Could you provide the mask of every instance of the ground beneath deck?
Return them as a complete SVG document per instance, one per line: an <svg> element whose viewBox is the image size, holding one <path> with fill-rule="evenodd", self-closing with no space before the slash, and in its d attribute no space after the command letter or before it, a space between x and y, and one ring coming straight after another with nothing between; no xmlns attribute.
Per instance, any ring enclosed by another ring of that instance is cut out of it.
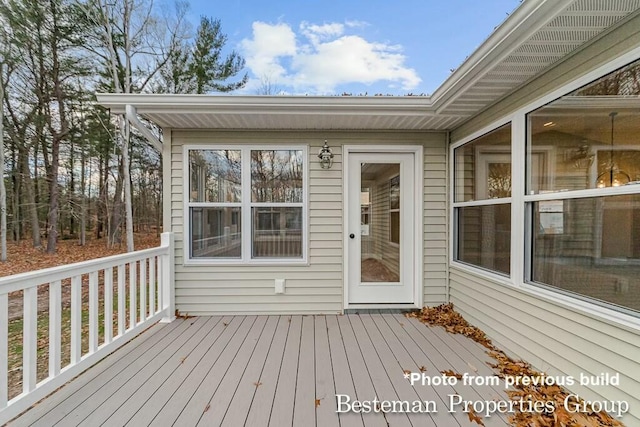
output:
<svg viewBox="0 0 640 427"><path fill-rule="evenodd" d="M412 383L404 377L408 372L422 373L427 377L442 377L442 370L479 377L495 374L486 363L492 361L480 345L460 335L449 334L439 327L429 327L414 319L397 314L362 314L358 315L259 316L197 317L177 320L169 324L158 324L87 371L14 421L9 425L66 426L84 425L135 426L153 425L260 426L472 426L468 415L458 407L455 413L448 413L451 396L461 395L464 400L481 401L508 400L502 387L455 384L432 386ZM379 404L370 413L338 412L337 395L348 395L351 400L426 401L423 413L381 413ZM495 415L482 419L486 426L506 426L505 417Z"/></svg>

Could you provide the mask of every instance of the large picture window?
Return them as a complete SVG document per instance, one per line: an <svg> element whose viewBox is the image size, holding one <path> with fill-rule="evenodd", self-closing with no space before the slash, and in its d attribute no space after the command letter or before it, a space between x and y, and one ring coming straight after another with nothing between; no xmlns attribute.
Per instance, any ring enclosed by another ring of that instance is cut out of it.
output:
<svg viewBox="0 0 640 427"><path fill-rule="evenodd" d="M205 259L233 261L305 260L306 186L306 147L288 147L273 149L243 147L231 149L211 149L187 148L189 167L189 187L188 216L190 225L189 254L190 259Z"/></svg>
<svg viewBox="0 0 640 427"><path fill-rule="evenodd" d="M458 261L503 274L510 274L511 210L511 125L508 124L454 149L454 223L456 240L454 257Z"/></svg>
<svg viewBox="0 0 640 427"><path fill-rule="evenodd" d="M527 115L526 186L525 202L529 220L528 279L531 283L544 285L602 303L640 312L640 61L636 61L540 108Z"/></svg>

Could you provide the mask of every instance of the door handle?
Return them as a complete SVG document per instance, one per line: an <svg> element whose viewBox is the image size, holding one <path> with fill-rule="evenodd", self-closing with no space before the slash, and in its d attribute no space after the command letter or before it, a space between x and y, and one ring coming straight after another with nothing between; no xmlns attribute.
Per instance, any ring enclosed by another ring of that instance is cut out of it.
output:
<svg viewBox="0 0 640 427"><path fill-rule="evenodd" d="M352 239L356 238L355 237L355 234L352 233L348 236Z"/></svg>

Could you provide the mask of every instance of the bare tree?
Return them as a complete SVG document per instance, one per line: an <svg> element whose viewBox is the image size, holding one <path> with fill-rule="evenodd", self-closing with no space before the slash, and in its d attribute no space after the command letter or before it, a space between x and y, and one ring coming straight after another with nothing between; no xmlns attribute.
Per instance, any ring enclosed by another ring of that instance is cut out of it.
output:
<svg viewBox="0 0 640 427"><path fill-rule="evenodd" d="M4 179L5 164L4 151L4 128L3 124L4 120L4 79L3 68L4 62L0 59L0 261L5 262L7 259L7 241L6 236L7 232L6 213L6 191Z"/></svg>

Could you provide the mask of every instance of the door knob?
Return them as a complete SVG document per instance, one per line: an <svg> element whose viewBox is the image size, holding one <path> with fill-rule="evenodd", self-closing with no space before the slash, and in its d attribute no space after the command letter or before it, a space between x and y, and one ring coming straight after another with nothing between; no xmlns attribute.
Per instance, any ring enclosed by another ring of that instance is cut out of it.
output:
<svg viewBox="0 0 640 427"><path fill-rule="evenodd" d="M355 234L352 233L348 236L352 239L356 238L355 237Z"/></svg>

